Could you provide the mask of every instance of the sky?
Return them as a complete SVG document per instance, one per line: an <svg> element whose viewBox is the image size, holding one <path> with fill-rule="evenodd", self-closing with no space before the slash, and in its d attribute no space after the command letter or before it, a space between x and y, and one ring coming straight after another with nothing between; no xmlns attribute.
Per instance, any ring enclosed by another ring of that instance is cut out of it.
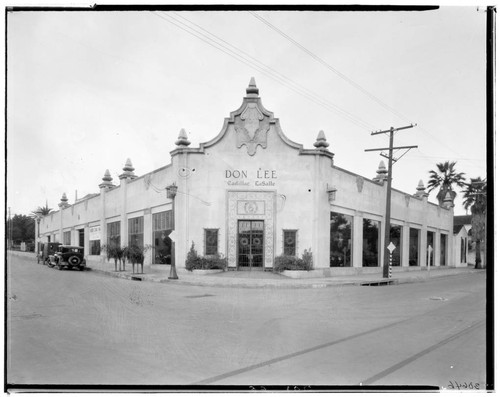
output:
<svg viewBox="0 0 500 397"><path fill-rule="evenodd" d="M370 132L414 124L418 126L395 133L395 146L419 145L394 164L393 187L413 195L420 179L427 185L430 170L439 162L456 161L456 169L470 177L486 176L486 14L474 6L462 6L422 12L219 11L65 12L9 12L7 19L7 204L13 214L27 214L46 203L55 210L63 193L67 194L70 204L89 193L98 193L105 170L109 169L116 185L127 158L131 159L137 175L143 175L170 163L170 153L182 127L186 130L193 147L210 140L220 132L225 117L240 106L251 76L255 78L264 107L274 113L287 137L311 149L319 131L323 130L334 154L335 165L369 178L374 177L382 156L364 149L387 147L390 140L386 134L372 136ZM466 214L459 196L455 202L455 214ZM428 199L437 203L435 190Z"/></svg>

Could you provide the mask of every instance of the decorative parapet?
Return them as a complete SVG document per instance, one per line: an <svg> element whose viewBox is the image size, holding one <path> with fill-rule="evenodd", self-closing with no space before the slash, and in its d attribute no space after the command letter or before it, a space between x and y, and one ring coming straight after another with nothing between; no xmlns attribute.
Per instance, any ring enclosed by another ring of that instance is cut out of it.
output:
<svg viewBox="0 0 500 397"><path fill-rule="evenodd" d="M112 182L112 178L109 170L107 168L102 179L103 182L99 185L99 188L102 189L109 189L115 186L114 185Z"/></svg>
<svg viewBox="0 0 500 397"><path fill-rule="evenodd" d="M70 206L68 203L68 199L65 192L64 194L63 192L62 198L61 196L61 201L58 205L61 210L66 208Z"/></svg>
<svg viewBox="0 0 500 397"><path fill-rule="evenodd" d="M428 195L425 191L425 188L424 184L422 180L420 180L416 189L416 193L414 195L415 197L420 198L428 197Z"/></svg>
<svg viewBox="0 0 500 397"><path fill-rule="evenodd" d="M240 108L230 113L230 117L224 119L224 123L222 128L218 135L208 142L201 143L198 148L178 147L169 153L172 157L180 153L199 154L205 154L205 149L213 146L223 139L224 136L233 130L229 127L234 125L234 131L237 135L236 140L236 149L246 146L247 155L253 156L256 152L258 146L265 150L268 143L268 135L272 129L285 144L299 152L299 155L318 155L328 157L333 159L334 154L327 149L329 145L321 131L318 136L314 149L304 149L302 145L290 140L282 131L279 123L279 119L275 118L273 113L263 107L259 94L259 90L255 83L255 79L252 77L246 91L246 95Z"/></svg>
<svg viewBox="0 0 500 397"><path fill-rule="evenodd" d="M134 174L134 172L135 168L134 168L130 159L129 157L126 161L124 168L123 166L123 171L124 171L119 177L120 180L125 179L134 179L138 177Z"/></svg>
<svg viewBox="0 0 500 397"><path fill-rule="evenodd" d="M381 184L385 181L387 181L387 176L388 172L385 165L383 161L382 160L379 164L379 166L376 172L377 174L373 179L373 181Z"/></svg>

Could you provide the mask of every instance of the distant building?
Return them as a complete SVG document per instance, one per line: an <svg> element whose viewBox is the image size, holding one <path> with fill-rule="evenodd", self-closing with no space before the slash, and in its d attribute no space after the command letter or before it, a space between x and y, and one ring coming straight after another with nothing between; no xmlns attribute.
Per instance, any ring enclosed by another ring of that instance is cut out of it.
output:
<svg viewBox="0 0 500 397"><path fill-rule="evenodd" d="M454 258L453 262L455 265L455 267L464 267L468 265L469 243L469 238L467 229L466 225L462 224L455 224L453 229L454 241Z"/></svg>
<svg viewBox="0 0 500 397"><path fill-rule="evenodd" d="M176 142L177 148L170 152L172 163L142 176L136 176L131 160L127 160L116 187L107 169L100 185L100 194L87 196L69 206L66 194L61 198L60 209L44 218L40 224L41 241L60 241L64 243L84 246L89 260L100 260L100 247L105 244L138 245L148 244L153 247L146 259L146 263L170 264L171 242L169 236L173 228L172 199L166 196L166 187L175 184L178 189L175 199L175 218L176 264L181 268L192 243L201 255L221 253L228 258L229 267L236 270L257 269L272 269L275 257L282 254L300 256L304 250L312 249L315 269L324 269L324 275L332 274L380 271L384 253L384 221L387 171L382 161L374 179L369 179L335 166L325 134L321 130L310 150L290 140L281 129L279 120L262 105L258 89L252 79L239 109L232 112L218 135L194 148L183 129ZM453 205L448 200L443 207L429 203L421 180L414 195L392 189L391 240L397 247L393 254L393 266L408 269L425 267L430 257L430 266L453 266ZM432 246L432 254L428 256L428 246Z"/></svg>

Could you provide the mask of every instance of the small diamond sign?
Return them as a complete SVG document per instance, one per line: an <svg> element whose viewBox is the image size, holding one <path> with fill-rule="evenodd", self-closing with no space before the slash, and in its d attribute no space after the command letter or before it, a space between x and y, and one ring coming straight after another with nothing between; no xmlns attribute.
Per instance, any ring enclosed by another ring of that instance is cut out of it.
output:
<svg viewBox="0 0 500 397"><path fill-rule="evenodd" d="M430 254L433 250L432 246L430 244L427 249L427 250Z"/></svg>
<svg viewBox="0 0 500 397"><path fill-rule="evenodd" d="M392 253L396 247L392 242L387 246L387 248L390 252L392 255Z"/></svg>
<svg viewBox="0 0 500 397"><path fill-rule="evenodd" d="M177 234L175 230L171 232L168 237L172 240L171 241L175 242L177 238Z"/></svg>

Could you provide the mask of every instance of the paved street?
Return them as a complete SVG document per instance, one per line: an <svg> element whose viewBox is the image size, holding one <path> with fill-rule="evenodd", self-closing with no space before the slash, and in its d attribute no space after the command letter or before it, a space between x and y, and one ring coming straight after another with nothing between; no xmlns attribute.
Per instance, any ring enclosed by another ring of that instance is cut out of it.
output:
<svg viewBox="0 0 500 397"><path fill-rule="evenodd" d="M8 264L8 366L7 383L14 384L208 385L432 385L445 388L456 382L485 389L485 273L481 272L393 286L337 286L328 288L288 289L222 288L134 281L110 277L94 272L60 271L39 265L31 258L12 257Z"/></svg>

